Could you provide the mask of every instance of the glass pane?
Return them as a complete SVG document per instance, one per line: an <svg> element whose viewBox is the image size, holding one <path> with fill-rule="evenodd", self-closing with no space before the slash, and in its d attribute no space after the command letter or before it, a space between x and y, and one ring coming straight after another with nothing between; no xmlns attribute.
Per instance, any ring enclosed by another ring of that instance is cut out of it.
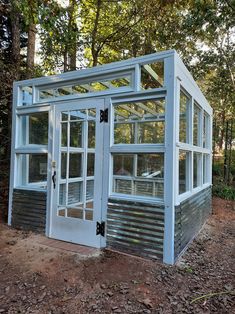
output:
<svg viewBox="0 0 235 314"><path fill-rule="evenodd" d="M81 203L82 201L83 183L81 182L73 182L68 184L68 205L72 204Z"/></svg>
<svg viewBox="0 0 235 314"><path fill-rule="evenodd" d="M82 154L80 153L70 153L69 158L69 178L81 177L82 175Z"/></svg>
<svg viewBox="0 0 235 314"><path fill-rule="evenodd" d="M123 194L127 194L132 195L133 193L133 182L130 180L124 180L118 179L114 179L113 190L114 192Z"/></svg>
<svg viewBox="0 0 235 314"><path fill-rule="evenodd" d="M75 111L70 111L70 120L85 120L86 118L86 110L73 110Z"/></svg>
<svg viewBox="0 0 235 314"><path fill-rule="evenodd" d="M206 154L204 154L203 157L203 184L207 183L208 182L209 182L208 178L209 172L209 160L210 156Z"/></svg>
<svg viewBox="0 0 235 314"><path fill-rule="evenodd" d="M47 154L17 154L17 163L18 181L17 185L35 188L40 189L45 189L47 185Z"/></svg>
<svg viewBox="0 0 235 314"><path fill-rule="evenodd" d="M163 152L158 154L113 154L113 192L125 194L144 196L163 198L164 186L164 156ZM123 175L123 179L119 177Z"/></svg>
<svg viewBox="0 0 235 314"><path fill-rule="evenodd" d="M93 218L93 211L91 210L86 210L85 213L85 219L87 220L91 220L92 222Z"/></svg>
<svg viewBox="0 0 235 314"><path fill-rule="evenodd" d="M137 174L137 176L140 176L150 178L162 177L163 179L164 173L164 155L162 154L138 154Z"/></svg>
<svg viewBox="0 0 235 314"><path fill-rule="evenodd" d="M87 176L94 176L94 172L95 158L95 154L93 153L88 153L87 156Z"/></svg>
<svg viewBox="0 0 235 314"><path fill-rule="evenodd" d="M47 155L45 154L29 154L29 164L28 168L29 172L29 183L46 181L47 179Z"/></svg>
<svg viewBox="0 0 235 314"><path fill-rule="evenodd" d="M189 113L190 115L189 109L190 111L189 104L189 99L181 90L180 95L180 113L179 132L179 140L180 142L189 143L189 124L190 118Z"/></svg>
<svg viewBox="0 0 235 314"><path fill-rule="evenodd" d="M60 184L59 189L59 205L64 205L65 207L66 203L66 184Z"/></svg>
<svg viewBox="0 0 235 314"><path fill-rule="evenodd" d="M58 209L58 216L60 216L64 217L65 215L65 213L66 209L64 208L62 209Z"/></svg>
<svg viewBox="0 0 235 314"><path fill-rule="evenodd" d="M48 143L48 113L46 112L40 112L38 113L34 113L27 115L20 116L20 128L21 126L19 137L19 141L21 145L35 144L40 145L47 145Z"/></svg>
<svg viewBox="0 0 235 314"><path fill-rule="evenodd" d="M165 126L165 122L147 122L142 123L139 123L138 128L138 143L154 143L164 143Z"/></svg>
<svg viewBox="0 0 235 314"><path fill-rule="evenodd" d="M68 121L69 116L69 112L61 112L61 120L64 121Z"/></svg>
<svg viewBox="0 0 235 314"><path fill-rule="evenodd" d="M194 188L200 186L200 174L202 173L201 164L201 154L199 153L193 153L193 186Z"/></svg>
<svg viewBox="0 0 235 314"><path fill-rule="evenodd" d="M209 148L209 135L210 131L209 120L209 116L208 114L204 112L203 119L203 147L205 148Z"/></svg>
<svg viewBox="0 0 235 314"><path fill-rule="evenodd" d="M70 147L82 147L82 132L83 122L70 122Z"/></svg>
<svg viewBox="0 0 235 314"><path fill-rule="evenodd" d="M87 180L86 187L86 200L93 200L94 196L94 180ZM92 206L93 206L93 202L92 201ZM89 207L89 208L93 208L94 207Z"/></svg>
<svg viewBox="0 0 235 314"><path fill-rule="evenodd" d="M148 100L129 103L125 103L117 105L114 105L114 144L123 144L160 143L164 143L165 123L165 99L159 99L155 100Z"/></svg>
<svg viewBox="0 0 235 314"><path fill-rule="evenodd" d="M82 207L80 207L82 208L78 207L69 208L71 207L67 208L67 217L74 218L83 219L83 212L84 212Z"/></svg>
<svg viewBox="0 0 235 314"><path fill-rule="evenodd" d="M25 106L32 105L33 101L32 100L32 86L24 86L26 87L22 87L21 92L22 92L22 96L21 103L20 105Z"/></svg>
<svg viewBox="0 0 235 314"><path fill-rule="evenodd" d="M142 89L149 89L163 87L164 83L164 64L163 60L158 62L142 65L141 68L141 85Z"/></svg>
<svg viewBox="0 0 235 314"><path fill-rule="evenodd" d="M130 176L134 175L134 155L122 154L114 154L113 157L113 173L114 175L123 176Z"/></svg>
<svg viewBox="0 0 235 314"><path fill-rule="evenodd" d="M68 124L66 123L61 123L61 147L67 147L67 128Z"/></svg>
<svg viewBox="0 0 235 314"><path fill-rule="evenodd" d="M133 144L134 142L134 129L135 125L133 124L119 123L114 125L114 144L122 143L125 144Z"/></svg>
<svg viewBox="0 0 235 314"><path fill-rule="evenodd" d="M49 89L45 90L40 90L39 93L39 99L42 100L46 99L50 99L54 97L54 90L52 89Z"/></svg>
<svg viewBox="0 0 235 314"><path fill-rule="evenodd" d="M88 148L95 148L95 121L88 121Z"/></svg>
<svg viewBox="0 0 235 314"><path fill-rule="evenodd" d="M61 155L61 178L64 179L66 178L67 160L67 153L62 152Z"/></svg>
<svg viewBox="0 0 235 314"><path fill-rule="evenodd" d="M193 145L198 146L200 146L200 137L199 139L200 133L199 131L200 127L200 109L195 103L194 106L194 117L193 122L194 120L193 137Z"/></svg>
<svg viewBox="0 0 235 314"><path fill-rule="evenodd" d="M89 93L91 92L95 93L111 89L115 89L123 87L129 87L131 84L131 76L132 75L128 74L127 75L111 79L93 80L88 81L85 83L63 86L48 89L44 89L39 91L39 100L50 99L53 97L65 97L70 95L79 94Z"/></svg>
<svg viewBox="0 0 235 314"><path fill-rule="evenodd" d="M189 168L190 154L189 152L181 151L179 153L179 194L181 194L189 190L189 180L188 182L189 176Z"/></svg>

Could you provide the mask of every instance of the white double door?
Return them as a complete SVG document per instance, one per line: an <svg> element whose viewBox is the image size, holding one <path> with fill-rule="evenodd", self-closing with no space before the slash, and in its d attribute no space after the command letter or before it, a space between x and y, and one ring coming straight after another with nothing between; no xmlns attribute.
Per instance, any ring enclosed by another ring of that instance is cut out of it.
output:
<svg viewBox="0 0 235 314"><path fill-rule="evenodd" d="M83 100L58 104L54 106L54 127L52 163L51 208L50 227L49 236L53 238L70 242L99 248L101 245L101 235L97 233L97 223L101 223L102 189L103 149L103 128L104 123L100 122L100 118L101 110L104 110L104 99L94 99L92 100Z"/></svg>

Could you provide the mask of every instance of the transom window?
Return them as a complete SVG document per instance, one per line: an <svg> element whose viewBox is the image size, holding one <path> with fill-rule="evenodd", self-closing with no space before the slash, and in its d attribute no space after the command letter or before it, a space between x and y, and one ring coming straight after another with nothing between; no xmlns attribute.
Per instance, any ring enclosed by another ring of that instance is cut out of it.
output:
<svg viewBox="0 0 235 314"><path fill-rule="evenodd" d="M165 129L165 99L159 99L157 100L143 100L134 102L130 102L119 104L114 106L114 144L151 144L164 143Z"/></svg>

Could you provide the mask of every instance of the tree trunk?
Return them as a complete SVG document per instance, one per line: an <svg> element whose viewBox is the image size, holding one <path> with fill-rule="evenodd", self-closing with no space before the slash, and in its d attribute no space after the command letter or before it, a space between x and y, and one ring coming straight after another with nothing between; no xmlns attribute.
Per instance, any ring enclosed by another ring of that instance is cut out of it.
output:
<svg viewBox="0 0 235 314"><path fill-rule="evenodd" d="M98 63L98 55L96 47L97 42L96 41L96 40L98 29L99 20L101 7L102 2L101 0L97 0L97 6L96 15L95 19L94 26L92 33L92 40L91 49L93 61L93 66L96 66Z"/></svg>
<svg viewBox="0 0 235 314"><path fill-rule="evenodd" d="M14 78L15 79L17 80L19 78L20 60L20 16L19 11L17 7L17 2L14 0L12 0L11 3L12 7L11 14L11 22L12 42L12 60L14 64L15 73Z"/></svg>
<svg viewBox="0 0 235 314"><path fill-rule="evenodd" d="M68 13L69 17L68 27L69 35L70 40L68 49L69 67L70 70L76 70L77 49L77 45L78 29L76 20L78 12L77 1L75 0L70 0L69 3Z"/></svg>
<svg viewBox="0 0 235 314"><path fill-rule="evenodd" d="M33 74L34 68L35 52L36 34L36 25L32 23L29 26L28 35L27 54L27 72L26 74L27 78L31 78Z"/></svg>

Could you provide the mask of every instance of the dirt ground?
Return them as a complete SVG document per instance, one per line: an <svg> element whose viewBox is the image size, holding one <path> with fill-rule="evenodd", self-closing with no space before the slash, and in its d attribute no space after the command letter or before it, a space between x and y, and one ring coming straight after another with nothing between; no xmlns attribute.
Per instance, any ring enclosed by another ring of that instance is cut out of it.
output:
<svg viewBox="0 0 235 314"><path fill-rule="evenodd" d="M38 238L43 236L31 233L14 230L3 224L0 224L0 313L36 313L41 314L48 313L74 313L201 313L235 313L234 260L234 239L235 203L213 198L213 204L214 212L200 234L175 266L168 266L156 262L107 251L98 256L85 259L74 253L55 249L39 244Z"/></svg>

